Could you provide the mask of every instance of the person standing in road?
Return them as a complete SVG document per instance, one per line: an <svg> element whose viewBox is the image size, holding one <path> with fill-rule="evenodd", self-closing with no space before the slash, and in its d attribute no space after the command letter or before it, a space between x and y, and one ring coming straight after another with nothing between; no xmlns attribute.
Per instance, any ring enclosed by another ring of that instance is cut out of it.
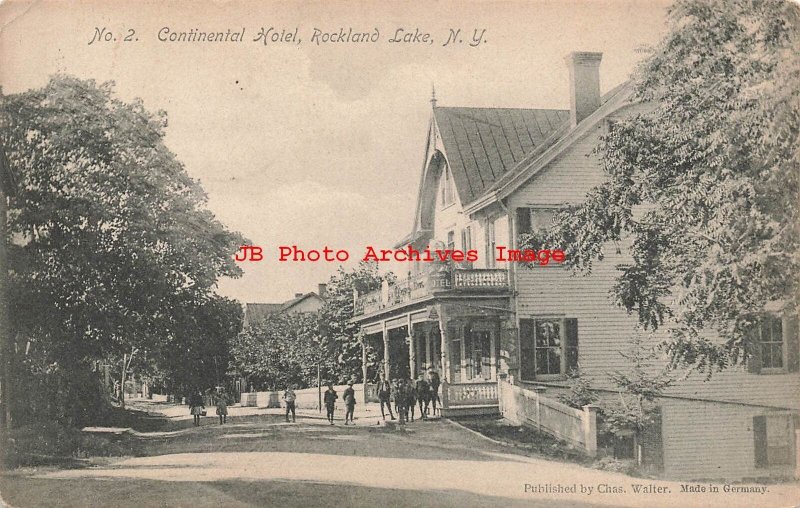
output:
<svg viewBox="0 0 800 508"><path fill-rule="evenodd" d="M390 415L391 420L396 420L392 412L391 403L391 392L392 390L391 385L388 380L382 378L378 386L378 396L381 408L382 417L385 421L385 414L384 405L388 411Z"/></svg>
<svg viewBox="0 0 800 508"><path fill-rule="evenodd" d="M200 418L205 408L203 398L199 391L195 391L193 395L189 398L190 412L193 417L193 421L195 426L200 426Z"/></svg>
<svg viewBox="0 0 800 508"><path fill-rule="evenodd" d="M216 400L216 413L219 417L220 426L221 425L227 422L227 417L228 413L227 406L227 397L224 390L220 390L217 395Z"/></svg>
<svg viewBox="0 0 800 508"><path fill-rule="evenodd" d="M393 381L393 391L395 403L395 409L398 415L399 422L400 426L405 424L408 416L407 411L405 406L407 398L406 387L403 379L397 379Z"/></svg>
<svg viewBox="0 0 800 508"><path fill-rule="evenodd" d="M354 424L353 420L354 410L356 403L355 396L355 392L353 386L353 381L348 382L348 388L344 392L344 401L346 405L345 425L348 425L348 419L351 424Z"/></svg>
<svg viewBox="0 0 800 508"><path fill-rule="evenodd" d="M430 369L429 374L429 382L433 414L435 417L437 410L437 403L440 402L438 393L439 391L439 387L441 383L439 374L434 369ZM441 408L439 411L441 412Z"/></svg>
<svg viewBox="0 0 800 508"><path fill-rule="evenodd" d="M426 380L424 374L420 374L416 384L417 399L418 401L420 412L421 419L427 419L430 397L430 385Z"/></svg>
<svg viewBox="0 0 800 508"><path fill-rule="evenodd" d="M406 421L409 421L409 414L410 412L410 421L414 422L415 413L415 409L417 401L417 393L415 385L412 379L408 378L404 380L405 387L406 399L404 408L406 413Z"/></svg>
<svg viewBox="0 0 800 508"><path fill-rule="evenodd" d="M328 383L328 388L324 394L324 401L326 408L328 421L330 422L330 425L334 425L334 420L335 402L338 398L337 392L335 390L332 383Z"/></svg>
<svg viewBox="0 0 800 508"><path fill-rule="evenodd" d="M295 413L296 409L295 406L296 399L296 395L294 391L294 385L290 384L286 390L283 397L286 405L286 411L285 415L287 424L289 421L289 414L291 411L292 419L292 423L296 422L295 421Z"/></svg>

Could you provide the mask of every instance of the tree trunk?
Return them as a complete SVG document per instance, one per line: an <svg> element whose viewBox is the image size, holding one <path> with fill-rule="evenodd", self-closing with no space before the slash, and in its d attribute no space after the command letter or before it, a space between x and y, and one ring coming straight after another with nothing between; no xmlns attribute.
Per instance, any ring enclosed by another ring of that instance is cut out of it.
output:
<svg viewBox="0 0 800 508"><path fill-rule="evenodd" d="M127 372L129 368L137 349L133 348L130 355L124 354L123 357L123 366L121 378L121 389L120 398L121 408L124 409L125 407L125 385Z"/></svg>
<svg viewBox="0 0 800 508"><path fill-rule="evenodd" d="M119 397L121 408L125 410L125 388L127 365L127 353L123 354L122 369L121 378L120 393L120 397Z"/></svg>

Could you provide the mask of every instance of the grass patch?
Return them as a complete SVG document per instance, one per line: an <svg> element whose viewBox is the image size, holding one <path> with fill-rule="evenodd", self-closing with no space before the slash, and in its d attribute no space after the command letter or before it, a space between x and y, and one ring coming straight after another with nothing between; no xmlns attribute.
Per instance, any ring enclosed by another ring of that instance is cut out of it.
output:
<svg viewBox="0 0 800 508"><path fill-rule="evenodd" d="M529 453L565 461L587 465L591 464L594 460L565 442L545 433L529 427L515 425L503 419L483 419L463 419L456 420L461 424L486 436L501 442L506 445L521 449Z"/></svg>
<svg viewBox="0 0 800 508"><path fill-rule="evenodd" d="M87 433L75 428L62 426L56 423L40 423L13 429L4 437L4 460L6 467L57 465L69 467L81 467L89 457L103 457L140 455L142 450L138 442L128 436L112 437Z"/></svg>

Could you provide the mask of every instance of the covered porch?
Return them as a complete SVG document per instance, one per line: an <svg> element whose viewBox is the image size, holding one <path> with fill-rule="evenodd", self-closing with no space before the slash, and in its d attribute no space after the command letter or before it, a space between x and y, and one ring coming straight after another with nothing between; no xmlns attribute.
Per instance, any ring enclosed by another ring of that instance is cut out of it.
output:
<svg viewBox="0 0 800 508"><path fill-rule="evenodd" d="M498 410L498 398L497 383L502 361L501 343L511 323L508 298L494 296L490 298L467 298L445 299L393 309L389 312L372 316L361 321L362 340L378 357L377 366L366 373L370 382L377 382L381 376L387 379L406 378L417 379L432 369L438 373L442 382L439 394L443 416L458 414L496 414Z"/></svg>

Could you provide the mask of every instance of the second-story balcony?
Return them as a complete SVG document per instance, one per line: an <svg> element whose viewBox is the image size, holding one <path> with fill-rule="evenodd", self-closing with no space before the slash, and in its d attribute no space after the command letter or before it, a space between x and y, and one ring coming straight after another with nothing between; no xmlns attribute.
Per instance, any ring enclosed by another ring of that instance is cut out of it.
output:
<svg viewBox="0 0 800 508"><path fill-rule="evenodd" d="M354 302L354 316L365 315L422 300L438 295L442 295L486 293L500 293L508 291L509 287L508 271L504 269L483 269L443 268L442 269L419 273L397 281L387 287L357 296Z"/></svg>

